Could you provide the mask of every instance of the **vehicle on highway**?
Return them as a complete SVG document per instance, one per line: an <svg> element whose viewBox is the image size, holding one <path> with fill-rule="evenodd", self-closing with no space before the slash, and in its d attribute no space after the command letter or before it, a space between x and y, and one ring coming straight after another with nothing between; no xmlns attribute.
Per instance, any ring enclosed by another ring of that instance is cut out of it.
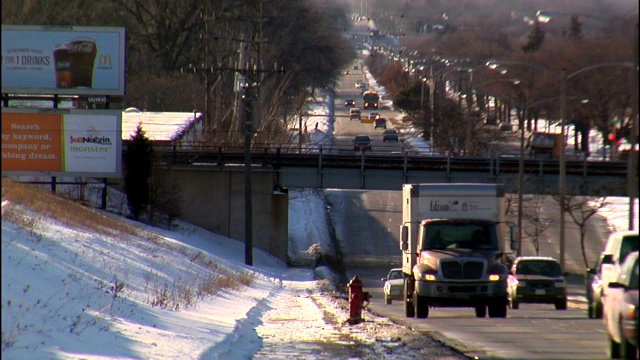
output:
<svg viewBox="0 0 640 360"><path fill-rule="evenodd" d="M399 139L398 132L394 129L388 129L384 131L383 136L383 142L390 141L395 141L395 142L399 141Z"/></svg>
<svg viewBox="0 0 640 360"><path fill-rule="evenodd" d="M354 139L354 151L358 151L359 150L361 151L372 150L372 144L371 146L372 141L368 135L357 135Z"/></svg>
<svg viewBox="0 0 640 360"><path fill-rule="evenodd" d="M382 116L378 113L376 112L372 112L368 114L368 118L372 120L375 120L380 118Z"/></svg>
<svg viewBox="0 0 640 360"><path fill-rule="evenodd" d="M345 107L355 107L356 103L355 100L351 99L347 99L346 101L345 99Z"/></svg>
<svg viewBox="0 0 640 360"><path fill-rule="evenodd" d="M638 250L627 255L621 266L618 278L608 284L603 306L603 320L608 335L609 343L609 353L611 358L634 359L638 359L638 331L639 279Z"/></svg>
<svg viewBox="0 0 640 360"><path fill-rule="evenodd" d="M400 226L400 246L405 283L403 291L406 317L427 318L431 308L444 307L472 307L477 317L505 318L508 314L507 283L509 269L507 265L507 243L513 251L517 249L517 225L506 223L506 202L502 184L458 183L418 183L402 185L402 222Z"/></svg>
<svg viewBox="0 0 640 360"><path fill-rule="evenodd" d="M366 86L363 80L357 80L354 85L356 89L360 89L364 87L365 86Z"/></svg>
<svg viewBox="0 0 640 360"><path fill-rule="evenodd" d="M350 119L355 119L360 120L361 118L361 112L359 108L354 108L356 107L352 108L351 108L349 112L350 116Z"/></svg>
<svg viewBox="0 0 640 360"><path fill-rule="evenodd" d="M601 299L607 296L608 289L608 284L617 279L620 272L621 264L629 253L639 250L638 242L639 240L639 232L637 231L620 231L612 233L607 239L604 247L599 276L602 282L602 294Z"/></svg>
<svg viewBox="0 0 640 360"><path fill-rule="evenodd" d="M585 292L587 300L587 314L589 318L602 318L602 301L601 303L602 287L603 283L600 277L600 272L602 261L604 254L600 254L593 267L587 269L585 279Z"/></svg>
<svg viewBox="0 0 640 360"><path fill-rule="evenodd" d="M374 129L381 128L387 129L386 128L386 119L384 118L378 118L374 120Z"/></svg>
<svg viewBox="0 0 640 360"><path fill-rule="evenodd" d="M567 310L567 294L565 277L561 270L561 266L557 260L551 257L535 256L520 256L515 259L511 268L508 280L508 297L509 303L512 309L518 309L520 303L547 303L554 304L556 310Z"/></svg>
<svg viewBox="0 0 640 360"><path fill-rule="evenodd" d="M403 300L403 294L404 280L403 273L401 268L393 268L388 273L387 277L381 279L384 283L383 288L385 303L391 305L393 300Z"/></svg>
<svg viewBox="0 0 640 360"><path fill-rule="evenodd" d="M366 88L364 86L363 88L364 92L362 93L363 97L363 105L365 109L371 108L376 109L378 108L380 98L377 92L373 91L369 91L364 89Z"/></svg>

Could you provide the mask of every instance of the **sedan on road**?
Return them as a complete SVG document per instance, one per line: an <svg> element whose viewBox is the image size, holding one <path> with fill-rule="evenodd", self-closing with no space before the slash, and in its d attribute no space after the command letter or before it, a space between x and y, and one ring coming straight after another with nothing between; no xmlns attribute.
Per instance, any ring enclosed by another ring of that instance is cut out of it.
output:
<svg viewBox="0 0 640 360"><path fill-rule="evenodd" d="M600 270L604 254L601 254L593 267L588 269L587 268L585 280L585 289L588 307L587 308L587 314L589 318L602 318L602 305L601 298L603 283L600 277Z"/></svg>
<svg viewBox="0 0 640 360"><path fill-rule="evenodd" d="M345 107L355 107L356 103L355 100L351 99L347 99L346 101L345 99Z"/></svg>
<svg viewBox="0 0 640 360"><path fill-rule="evenodd" d="M386 129L386 119L384 118L376 118L374 121L374 129L376 129L380 127Z"/></svg>
<svg viewBox="0 0 640 360"><path fill-rule="evenodd" d="M403 300L404 276L401 268L393 268L388 273L387 277L381 279L384 283L383 288L385 303L388 304L392 304L392 300Z"/></svg>
<svg viewBox="0 0 640 360"><path fill-rule="evenodd" d="M383 142L390 141L395 141L395 142L399 141L398 132L394 129L387 129L389 130L385 130L383 134Z"/></svg>
<svg viewBox="0 0 640 360"><path fill-rule="evenodd" d="M372 149L370 136L366 135L357 135L354 140L354 151L359 151L357 150L363 151Z"/></svg>

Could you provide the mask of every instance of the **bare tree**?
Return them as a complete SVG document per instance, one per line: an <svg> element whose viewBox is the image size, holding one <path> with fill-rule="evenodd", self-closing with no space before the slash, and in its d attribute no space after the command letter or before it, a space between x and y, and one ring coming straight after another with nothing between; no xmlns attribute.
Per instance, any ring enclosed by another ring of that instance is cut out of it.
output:
<svg viewBox="0 0 640 360"><path fill-rule="evenodd" d="M579 228L581 249L585 268L590 266L586 253L585 237L587 228L586 227L589 219L593 216L597 214L600 209L608 204L606 197L594 198L579 196L566 196L562 199L558 194L553 198L559 205L561 210L568 215Z"/></svg>
<svg viewBox="0 0 640 360"><path fill-rule="evenodd" d="M531 240L537 255L539 255L540 247L539 241L541 234L549 228L552 220L544 216L544 206L545 200L548 196L536 194L529 196L525 199L525 204L523 204L523 237Z"/></svg>

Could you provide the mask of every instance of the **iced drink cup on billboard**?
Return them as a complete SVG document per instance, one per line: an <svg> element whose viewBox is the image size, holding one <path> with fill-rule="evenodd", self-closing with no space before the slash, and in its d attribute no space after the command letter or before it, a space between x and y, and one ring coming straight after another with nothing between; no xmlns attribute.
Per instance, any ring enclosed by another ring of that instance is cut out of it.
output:
<svg viewBox="0 0 640 360"><path fill-rule="evenodd" d="M73 77L73 86L77 88L92 88L93 71L97 50L95 42L93 39L85 38L75 38L69 44L69 52Z"/></svg>
<svg viewBox="0 0 640 360"><path fill-rule="evenodd" d="M56 88L69 88L73 87L72 71L71 62L68 45L66 44L59 44L53 52L56 76Z"/></svg>

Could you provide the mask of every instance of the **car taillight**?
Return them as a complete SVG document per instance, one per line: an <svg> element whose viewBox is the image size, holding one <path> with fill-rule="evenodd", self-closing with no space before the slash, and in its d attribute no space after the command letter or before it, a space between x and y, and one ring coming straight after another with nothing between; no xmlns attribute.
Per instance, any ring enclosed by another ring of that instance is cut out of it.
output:
<svg viewBox="0 0 640 360"><path fill-rule="evenodd" d="M629 319L638 319L638 315L637 308L634 304L631 303L631 299L632 300L630 296L625 296L624 302L621 310L621 314L624 318Z"/></svg>

